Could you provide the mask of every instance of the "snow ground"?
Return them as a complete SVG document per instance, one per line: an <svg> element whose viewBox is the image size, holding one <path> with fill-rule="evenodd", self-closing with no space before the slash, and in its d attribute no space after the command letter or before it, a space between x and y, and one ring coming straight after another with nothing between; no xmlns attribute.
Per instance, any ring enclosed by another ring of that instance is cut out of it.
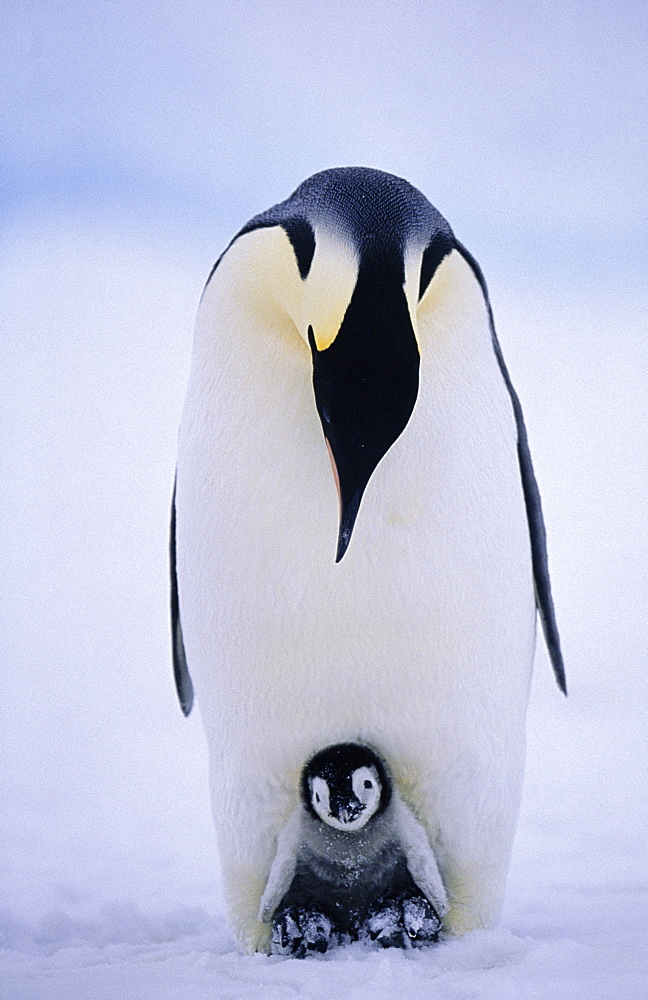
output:
<svg viewBox="0 0 648 1000"><path fill-rule="evenodd" d="M206 760L198 714L183 720L173 692L167 634L166 532L176 433L188 364L192 319L209 262L179 245L161 244L130 230L118 219L105 221L28 219L5 235L0 260L3 338L8 350L3 398L3 608L2 728L6 749L0 762L3 809L0 819L1 947L0 995L15 1000L262 998L388 998L636 1000L648 996L648 901L646 859L646 482L645 313L633 293L581 290L566 300L547 287L508 289L502 280L490 284L500 339L525 411L547 522L555 596L563 637L571 696L566 701L554 687L545 652L540 646L530 712L527 782L502 925L423 952L383 953L356 946L309 962L239 955L222 913L207 791Z"/></svg>

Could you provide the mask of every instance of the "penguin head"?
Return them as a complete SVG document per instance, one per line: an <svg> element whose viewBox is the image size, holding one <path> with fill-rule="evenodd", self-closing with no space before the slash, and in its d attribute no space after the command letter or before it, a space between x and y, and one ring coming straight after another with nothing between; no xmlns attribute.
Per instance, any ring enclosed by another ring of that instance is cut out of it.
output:
<svg viewBox="0 0 648 1000"><path fill-rule="evenodd" d="M347 743L328 747L316 754L307 764L302 774L301 792L305 807L311 815L333 829L349 833L354 833L364 828L376 816L384 812L391 798L391 788L384 764L370 748L359 744Z"/></svg>
<svg viewBox="0 0 648 1000"><path fill-rule="evenodd" d="M454 247L454 238L448 224L419 191L400 178L368 168L339 168L316 174L301 185L288 200L249 221L232 243L248 244L241 256L248 275L248 295L265 319L296 329L310 348L314 397L339 498L339 522L336 561L340 562L347 550L363 496L374 470L407 427L418 396L420 359L416 328L418 303L442 258Z"/></svg>

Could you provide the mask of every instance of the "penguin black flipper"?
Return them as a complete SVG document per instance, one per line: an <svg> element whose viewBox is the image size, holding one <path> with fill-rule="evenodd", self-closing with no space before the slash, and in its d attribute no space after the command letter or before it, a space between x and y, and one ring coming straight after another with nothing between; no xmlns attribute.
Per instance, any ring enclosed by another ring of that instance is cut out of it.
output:
<svg viewBox="0 0 648 1000"><path fill-rule="evenodd" d="M194 694L192 681L188 670L179 611L178 588L176 568L176 519L175 496L176 488L174 483L171 511L169 547L170 563L170 603L173 665L176 688L182 711L185 716L189 715L193 706Z"/></svg>
<svg viewBox="0 0 648 1000"><path fill-rule="evenodd" d="M510 396L516 423L518 440L517 449L530 536L536 603L557 685L563 693L567 695L566 678L550 583L545 528L540 495L533 467L521 405L508 373L497 337L486 283L478 263L457 240L456 247L471 267L480 285L487 305L493 346L500 370Z"/></svg>

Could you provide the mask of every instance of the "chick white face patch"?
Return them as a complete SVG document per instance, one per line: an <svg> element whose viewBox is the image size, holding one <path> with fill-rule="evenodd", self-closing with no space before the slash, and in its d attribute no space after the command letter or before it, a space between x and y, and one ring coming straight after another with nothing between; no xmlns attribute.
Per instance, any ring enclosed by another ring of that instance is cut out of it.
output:
<svg viewBox="0 0 648 1000"><path fill-rule="evenodd" d="M352 779L353 791L357 799L361 802L364 808L365 823L374 815L378 808L380 803L380 784L377 773L374 767L371 766L359 767L353 774Z"/></svg>
<svg viewBox="0 0 648 1000"><path fill-rule="evenodd" d="M379 808L380 803L381 787L377 772L372 766L364 766L355 770L351 776L351 787L347 793L332 796L328 783L322 776L316 776L310 779L311 803L315 812L324 823L337 830L351 832L362 829L369 821Z"/></svg>
<svg viewBox="0 0 648 1000"><path fill-rule="evenodd" d="M311 781L311 803L316 813L324 822L328 823L330 816L330 795L327 782L322 777L314 777Z"/></svg>

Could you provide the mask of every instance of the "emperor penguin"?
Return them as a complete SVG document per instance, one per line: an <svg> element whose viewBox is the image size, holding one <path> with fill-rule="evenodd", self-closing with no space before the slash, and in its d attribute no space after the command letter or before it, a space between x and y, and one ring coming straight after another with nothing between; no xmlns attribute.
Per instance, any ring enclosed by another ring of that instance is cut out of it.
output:
<svg viewBox="0 0 648 1000"><path fill-rule="evenodd" d="M520 405L502 357L482 270L438 211L407 181L371 168L328 169L304 181L287 200L256 216L240 230L212 268L199 306L187 396L181 421L171 529L171 598L175 676L182 709L190 712L195 686L208 746L212 802L227 912L243 951L270 950L273 918L265 894L284 833L299 806L303 768L321 749L342 744L368 745L387 763L394 790L424 831L447 897L443 933L458 934L493 923L500 910L521 795L525 750L525 727L538 609L558 686L567 689L550 587L543 516Z"/></svg>

